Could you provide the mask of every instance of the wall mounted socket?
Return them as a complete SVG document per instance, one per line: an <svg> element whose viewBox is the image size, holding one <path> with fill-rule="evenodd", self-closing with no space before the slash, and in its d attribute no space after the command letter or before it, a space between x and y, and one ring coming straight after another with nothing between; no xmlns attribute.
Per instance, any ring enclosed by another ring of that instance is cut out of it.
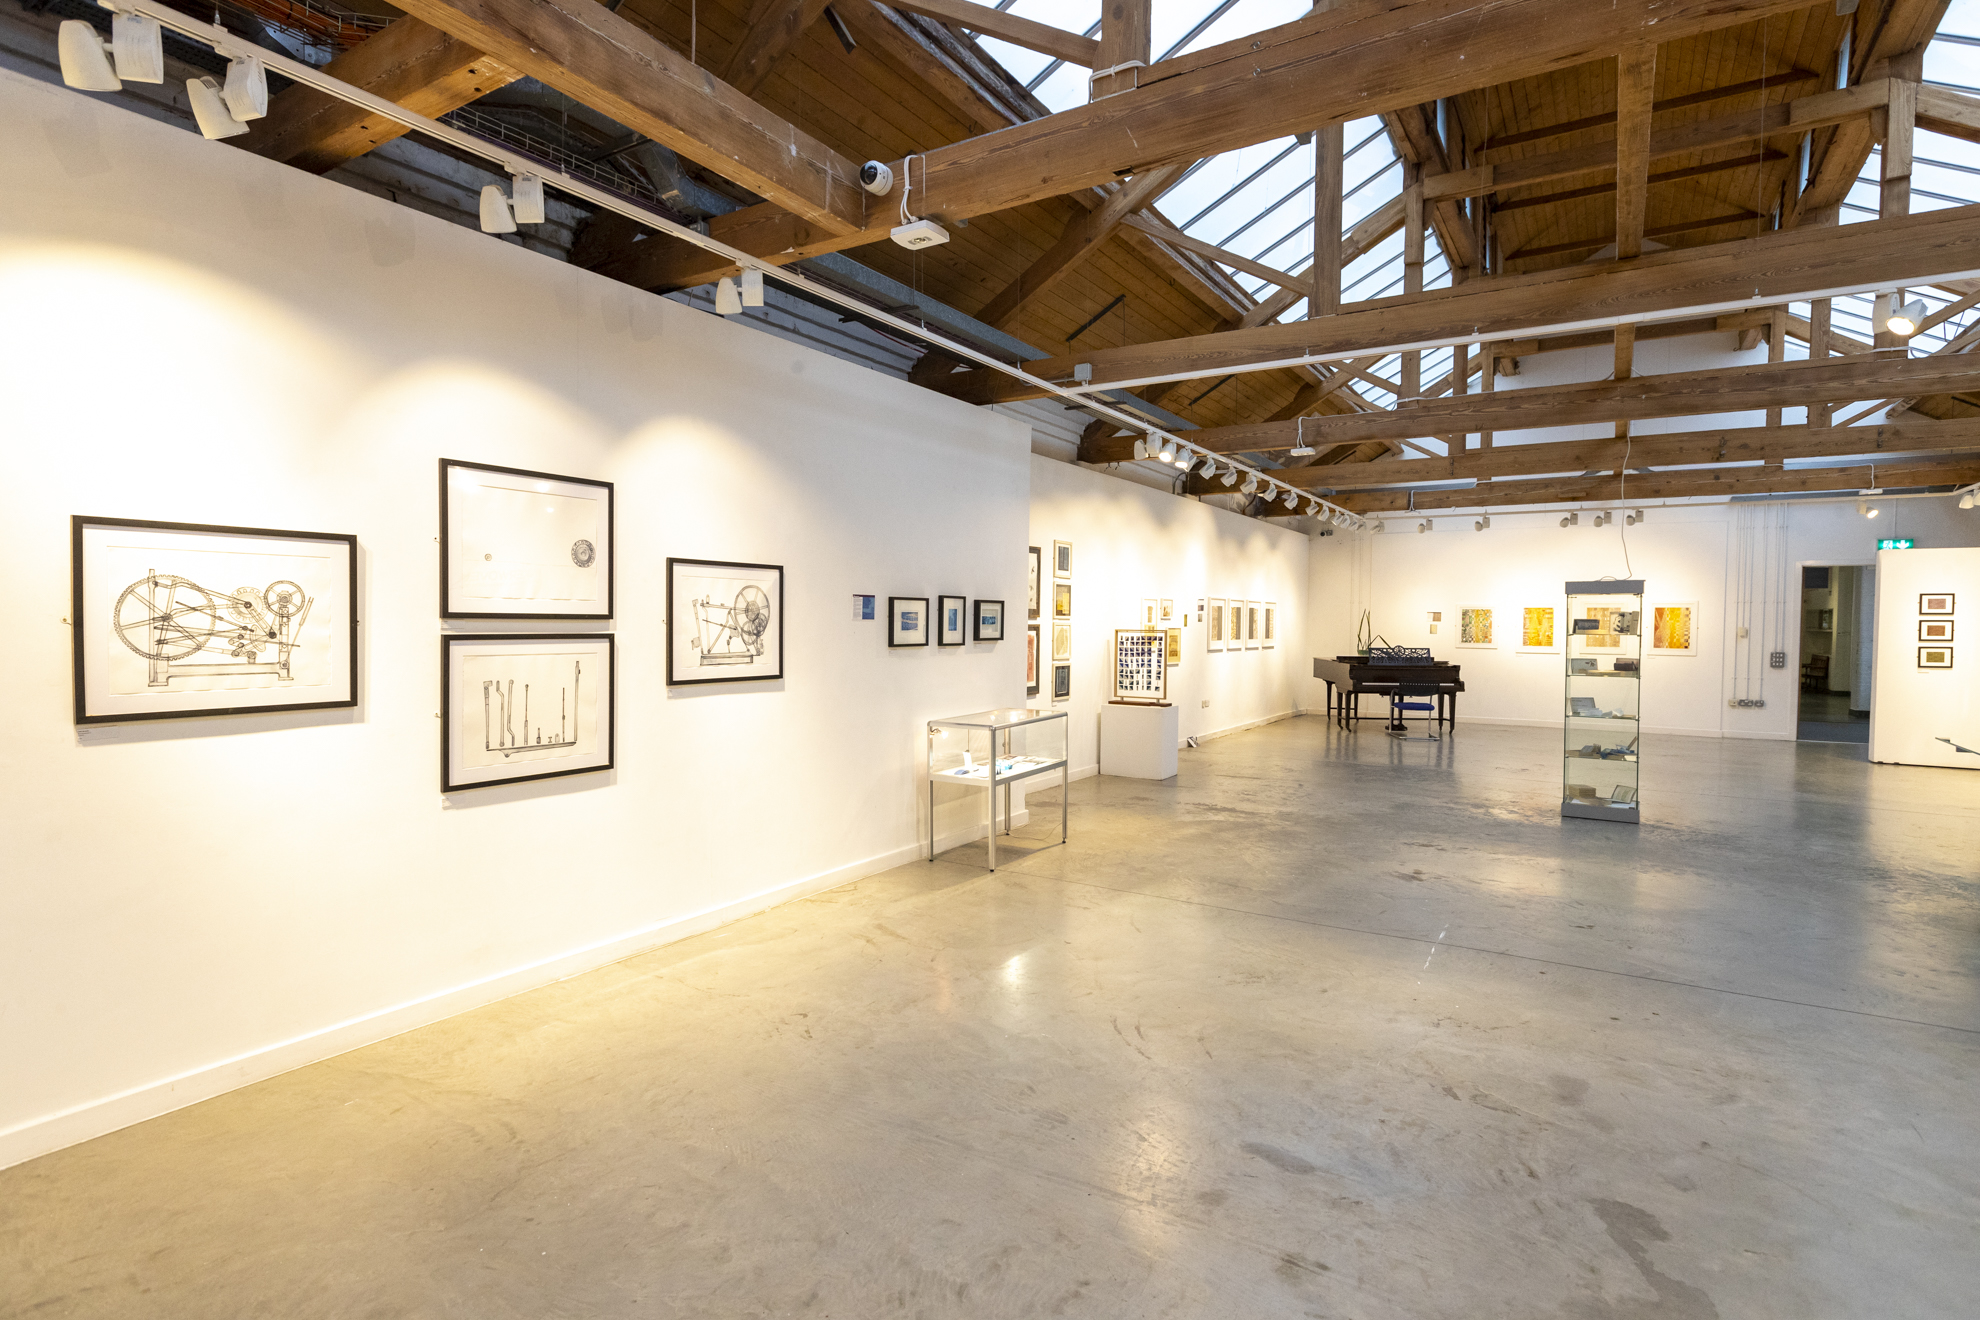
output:
<svg viewBox="0 0 1980 1320"><path fill-rule="evenodd" d="M1729 699L1728 703L1729 707L1738 708L1764 708L1766 704L1764 699Z"/></svg>

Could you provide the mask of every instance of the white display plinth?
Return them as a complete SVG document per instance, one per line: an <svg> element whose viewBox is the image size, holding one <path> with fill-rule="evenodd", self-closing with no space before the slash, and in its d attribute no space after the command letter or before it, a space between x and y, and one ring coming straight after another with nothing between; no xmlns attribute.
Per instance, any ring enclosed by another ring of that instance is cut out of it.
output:
<svg viewBox="0 0 1980 1320"><path fill-rule="evenodd" d="M1122 704L1110 702L1101 707L1100 772L1104 775L1162 780L1176 776L1178 769L1179 707L1175 705Z"/></svg>

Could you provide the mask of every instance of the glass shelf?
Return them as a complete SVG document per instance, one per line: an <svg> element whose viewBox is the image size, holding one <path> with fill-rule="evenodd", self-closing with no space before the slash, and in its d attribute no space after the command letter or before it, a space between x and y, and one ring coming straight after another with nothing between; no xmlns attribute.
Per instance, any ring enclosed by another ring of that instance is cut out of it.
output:
<svg viewBox="0 0 1980 1320"><path fill-rule="evenodd" d="M1638 786L1641 716L1641 671L1644 584L1638 579L1567 582L1564 622L1565 677L1562 816L1636 823L1640 821Z"/></svg>
<svg viewBox="0 0 1980 1320"><path fill-rule="evenodd" d="M1066 790L1069 786L1069 718L1067 710L1012 707L928 720L927 725L927 762L930 861L936 857L936 784L941 783L984 792L988 801L990 870L996 870L998 789L1003 789L1004 834L1009 832L1012 807L1011 784L1055 771L1061 775L1061 842L1065 841L1067 818Z"/></svg>

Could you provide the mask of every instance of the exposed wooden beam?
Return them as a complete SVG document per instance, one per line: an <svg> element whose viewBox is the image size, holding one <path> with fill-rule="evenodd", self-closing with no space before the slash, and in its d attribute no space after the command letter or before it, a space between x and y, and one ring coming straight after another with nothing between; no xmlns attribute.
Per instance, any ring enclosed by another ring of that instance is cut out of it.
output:
<svg viewBox="0 0 1980 1320"><path fill-rule="evenodd" d="M1425 401L1393 411L1329 417L1307 425L1306 443L1352 443L1487 431L1523 430L1611 421L1634 421L1708 413L1754 411L1772 407L1958 392L1980 386L1980 360L1935 357L1907 360L1897 355L1877 354L1846 358L1763 364L1582 384L1540 387ZM1189 436L1192 444L1214 453L1283 449L1293 443L1288 423L1256 423L1200 430Z"/></svg>
<svg viewBox="0 0 1980 1320"><path fill-rule="evenodd" d="M569 0L404 0L400 8L764 197L825 235L857 235L879 223L869 220L855 164L694 64L666 43L599 4ZM894 207L876 206L882 220L893 218Z"/></svg>
<svg viewBox="0 0 1980 1320"><path fill-rule="evenodd" d="M1017 278L976 313L976 319L1001 329L1012 321L1025 302L1054 286L1144 207L1152 203L1182 170L1176 166L1161 166L1124 181L1098 209L1075 216L1052 247L1046 250Z"/></svg>
<svg viewBox="0 0 1980 1320"><path fill-rule="evenodd" d="M836 0L835 9L863 47L926 86L938 100L955 109L961 119L983 133L996 132L1030 116L1015 114L1011 105L991 95L947 52L941 50L904 15L874 0Z"/></svg>
<svg viewBox="0 0 1980 1320"><path fill-rule="evenodd" d="M1838 428L1812 425L1722 428L1656 435L1526 443L1448 456L1378 460L1329 473L1304 473L1288 482L1306 489L1350 490L1447 481L1611 472L1623 467L1646 468L1765 462L1772 453L1782 459L1962 453L1980 452L1980 417L1960 420Z"/></svg>
<svg viewBox="0 0 1980 1320"><path fill-rule="evenodd" d="M1758 213L1742 207L1734 212L1665 224L1645 230L1642 237L1655 238L1671 237L1678 234L1754 222L1764 218ZM1617 235L1601 235L1579 240L1561 242L1523 248L1507 255L1504 260L1512 262L1577 251L1592 251L1618 241Z"/></svg>
<svg viewBox="0 0 1980 1320"><path fill-rule="evenodd" d="M1857 67L1847 71L1851 80L1871 81L1896 76L1916 82L1922 79L1922 50L1938 27L1948 6L1948 0L1887 0L1875 28L1856 53ZM1789 225L1799 224L1806 215L1820 214L1842 202L1852 189L1880 134L1880 127L1866 120L1853 120L1839 126L1814 167L1813 176L1784 222Z"/></svg>
<svg viewBox="0 0 1980 1320"><path fill-rule="evenodd" d="M1787 159L1788 153L1768 148L1745 155L1671 170L1651 173L1648 177L1650 187ZM1492 207L1495 216L1530 208L1610 194L1616 191L1615 181L1609 181L1587 186L1499 201Z"/></svg>
<svg viewBox="0 0 1980 1320"><path fill-rule="evenodd" d="M1095 386L1121 387L1440 345L1462 340L1523 338L1610 327L1618 323L1714 314L1851 292L1980 276L1980 208L1966 206L1824 230L1785 231L1694 249L1652 253L1631 262L1584 263L1539 273L1472 282L1453 288L1349 304L1335 317L1080 353L1078 360L1093 363ZM1024 383L984 372L959 374L949 385L958 396L984 403L1036 396ZM1072 358L1052 358L1027 366L1047 379L1071 376Z"/></svg>
<svg viewBox="0 0 1980 1320"><path fill-rule="evenodd" d="M1335 503L1356 513L1373 514L1597 501L1622 503L1683 498L1719 498L1742 494L1777 494L1856 491L1874 479L1880 486L1961 485L1980 479L1980 456L1908 464L1857 466L1785 470L1772 468L1728 468L1630 475L1625 481L1617 476L1485 483L1469 489L1391 494L1360 494L1332 497Z"/></svg>
<svg viewBox="0 0 1980 1320"><path fill-rule="evenodd" d="M1969 142L1980 143L1980 100L1948 89L1921 85L1916 90L1915 120L1916 127Z"/></svg>
<svg viewBox="0 0 1980 1320"><path fill-rule="evenodd" d="M1218 263L1257 277L1303 296L1311 292L1312 286L1310 278L1291 274L1265 263L1231 252L1205 240L1200 239L1145 215L1130 215L1123 223L1172 246L1203 255Z"/></svg>
<svg viewBox="0 0 1980 1320"><path fill-rule="evenodd" d="M1767 76L1659 100L1651 107L1654 113L1696 106L1749 94L1820 81L1823 75L1813 71L1796 68ZM1615 124L1618 118L1614 111L1490 138L1480 147L1486 153Z"/></svg>
<svg viewBox="0 0 1980 1320"><path fill-rule="evenodd" d="M327 74L434 119L523 77L523 73L415 17L402 17L356 46L336 56L325 68ZM255 124L253 132L229 140L245 149L320 174L407 133L403 125L308 87L294 84L272 98L266 118Z"/></svg>
<svg viewBox="0 0 1980 1320"><path fill-rule="evenodd" d="M885 0L891 8L930 17L959 28L975 31L1070 64L1090 68L1098 66L1101 42L1066 30L964 0Z"/></svg>
<svg viewBox="0 0 1980 1320"><path fill-rule="evenodd" d="M1151 0L1103 0L1101 8L1101 33L1094 78L1090 84L1090 98L1095 101L1139 87L1147 76L1152 53Z"/></svg>
<svg viewBox="0 0 1980 1320"><path fill-rule="evenodd" d="M753 96L768 77L775 62L794 47L809 27L821 17L829 0L755 0L748 15L748 28L719 75L744 96Z"/></svg>
<svg viewBox="0 0 1980 1320"><path fill-rule="evenodd" d="M1632 259L1642 254L1647 211L1652 109L1658 50L1652 42L1624 51L1618 57L1617 179L1615 239L1618 259Z"/></svg>
<svg viewBox="0 0 1980 1320"><path fill-rule="evenodd" d="M1344 124L1336 122L1318 128L1314 136L1315 170L1314 219L1315 254L1310 269L1309 317L1336 314L1341 304Z"/></svg>

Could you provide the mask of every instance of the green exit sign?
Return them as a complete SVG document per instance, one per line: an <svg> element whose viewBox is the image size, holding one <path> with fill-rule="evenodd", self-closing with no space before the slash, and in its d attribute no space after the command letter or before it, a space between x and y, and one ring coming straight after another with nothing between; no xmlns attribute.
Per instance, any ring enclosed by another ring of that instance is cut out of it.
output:
<svg viewBox="0 0 1980 1320"><path fill-rule="evenodd" d="M1910 538L1886 538L1878 540L1878 550L1900 550L1914 548L1914 540Z"/></svg>

